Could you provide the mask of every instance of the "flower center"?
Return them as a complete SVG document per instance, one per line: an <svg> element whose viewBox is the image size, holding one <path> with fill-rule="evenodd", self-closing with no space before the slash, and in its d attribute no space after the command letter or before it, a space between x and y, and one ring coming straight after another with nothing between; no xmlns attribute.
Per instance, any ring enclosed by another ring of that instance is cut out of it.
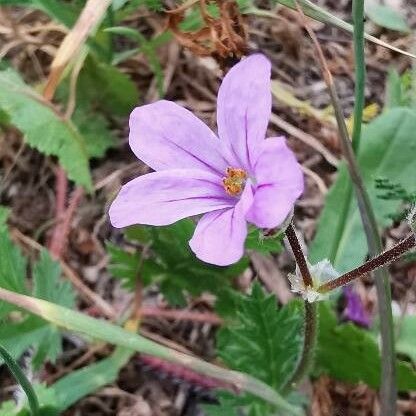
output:
<svg viewBox="0 0 416 416"><path fill-rule="evenodd" d="M244 169L229 167L226 170L226 174L227 176L223 178L223 185L226 192L231 196L236 196L240 195L244 188L245 183L247 178L247 174Z"/></svg>

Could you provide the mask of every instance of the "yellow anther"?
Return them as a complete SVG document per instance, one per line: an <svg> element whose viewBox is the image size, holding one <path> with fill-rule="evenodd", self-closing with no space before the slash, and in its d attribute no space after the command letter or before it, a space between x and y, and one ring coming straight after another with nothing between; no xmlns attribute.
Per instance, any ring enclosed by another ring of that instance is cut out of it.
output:
<svg viewBox="0 0 416 416"><path fill-rule="evenodd" d="M226 170L226 174L227 176L223 178L223 185L226 192L231 196L236 196L240 195L244 188L245 183L247 178L247 173L243 169L237 168L228 167Z"/></svg>

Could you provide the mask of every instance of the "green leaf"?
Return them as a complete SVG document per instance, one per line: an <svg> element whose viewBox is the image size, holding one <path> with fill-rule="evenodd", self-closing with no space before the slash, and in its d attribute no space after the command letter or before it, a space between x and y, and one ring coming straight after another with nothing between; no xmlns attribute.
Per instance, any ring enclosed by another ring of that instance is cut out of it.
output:
<svg viewBox="0 0 416 416"><path fill-rule="evenodd" d="M117 247L113 244L107 243L106 247L108 253L110 257L109 264L108 268L113 277L120 279L123 283L123 287L132 291L134 290L136 281L138 277L140 262L140 257L138 253L132 253Z"/></svg>
<svg viewBox="0 0 416 416"><path fill-rule="evenodd" d="M264 254L273 253L279 253L283 250L282 241L284 236L284 232L277 233L277 234L271 237L266 237L260 229L254 228L248 234L245 244L245 248L257 251Z"/></svg>
<svg viewBox="0 0 416 416"><path fill-rule="evenodd" d="M36 297L53 302L72 309L75 305L75 293L70 283L70 282L61 279L61 268L59 262L52 259L48 251L45 249L41 251L38 262L34 264L33 273L34 286L33 295Z"/></svg>
<svg viewBox="0 0 416 416"><path fill-rule="evenodd" d="M412 109L400 107L388 110L372 122L364 127L358 160L366 187L380 227L387 227L391 222L388 215L397 210L400 201L388 200L378 198L378 192L375 179L384 177L391 178L405 189L413 189L416 175L416 164L413 159L416 152L416 141L411 139L416 128L416 114ZM314 263L333 254L331 261L337 270L344 272L361 264L367 254L367 245L355 199L348 201L348 214L346 218L341 218L339 211L346 198L346 190L349 179L348 171L343 164L339 170L337 179L327 195L324 208L319 221L317 233L310 249L310 261ZM345 220L340 239L337 239L338 222Z"/></svg>
<svg viewBox="0 0 416 416"><path fill-rule="evenodd" d="M301 303L297 301L293 301L287 306L277 309L275 296L266 294L257 282L253 287L251 296L242 297L237 305L236 320L230 322L220 329L217 336L217 348L218 354L229 367L254 375L265 382L276 390L281 389L294 372L302 349L302 339L303 315Z"/></svg>
<svg viewBox="0 0 416 416"><path fill-rule="evenodd" d="M338 324L335 315L326 303L321 301L319 311L319 327L318 342L315 360L315 373L327 373L333 378L351 383L363 382L373 388L378 388L380 384L380 374L381 362L379 348L376 340L370 332L357 327L351 323L343 324ZM398 360L397 365L398 390L414 390L416 386L416 373L409 364Z"/></svg>
<svg viewBox="0 0 416 416"><path fill-rule="evenodd" d="M159 283L162 292L171 305L185 305L185 293L197 296L206 291L219 295L230 286L230 279L238 275L247 268L249 261L245 258L232 266L224 267L214 266L203 262L196 258L194 253L189 249L189 243L195 228L194 222L188 218L165 227L157 227L135 226L126 230L127 239L138 242L142 245L151 247L149 255L144 259L140 272L144 284ZM115 276L123 280L126 287L133 288L138 272L139 254L133 251L121 249L110 244L108 248L111 260L110 269Z"/></svg>
<svg viewBox="0 0 416 416"><path fill-rule="evenodd" d="M39 404L34 390L30 382L24 373L19 366L4 347L0 343L0 355L3 359L10 371L13 375L18 383L19 383L26 394L31 412L32 415L35 416L40 415L39 410Z"/></svg>
<svg viewBox="0 0 416 416"><path fill-rule="evenodd" d="M73 124L60 118L35 90L25 84L15 71L8 69L0 72L0 108L8 114L12 123L24 133L24 140L31 146L48 155L53 155L58 157L60 163L67 173L69 178L90 191L92 187L88 161L88 156L83 138Z"/></svg>
<svg viewBox="0 0 416 416"><path fill-rule="evenodd" d="M398 337L396 341L396 350L397 352L408 356L412 361L415 366L416 364L416 316L412 316L408 315L403 317L397 324L398 325L399 333Z"/></svg>
<svg viewBox="0 0 416 416"><path fill-rule="evenodd" d="M376 24L385 28L402 32L409 33L410 29L403 16L397 11L391 7L387 5L380 4L374 1L367 6L365 10L367 16Z"/></svg>
<svg viewBox="0 0 416 416"><path fill-rule="evenodd" d="M121 368L125 366L134 353L131 349L117 348L109 357L71 373L58 381L49 388L54 392L55 401L49 404L58 406L60 411L64 411L79 400L84 397L115 381Z"/></svg>
<svg viewBox="0 0 416 416"><path fill-rule="evenodd" d="M15 359L19 358L24 351L31 346L35 348L36 352L32 360L34 368L39 368L44 361L49 360L54 362L62 351L62 345L60 330L54 325L50 325L37 317L33 316L26 316L21 322L10 322L0 327L0 341L10 352ZM42 299L49 300L70 308L74 308L75 304L75 294L69 282L60 279L61 273L61 269L59 263L53 260L47 251L43 250L38 261L33 268L33 282L34 286L33 291L34 295ZM21 260L14 260L18 265Z"/></svg>
<svg viewBox="0 0 416 416"><path fill-rule="evenodd" d="M7 210L3 208L0 212L0 263L0 287L6 288L15 292L23 294L27 292L25 284L25 279L27 267L27 262L18 248L11 241L8 230L4 223L7 217ZM0 302L0 318L6 316L14 307L10 305Z"/></svg>
<svg viewBox="0 0 416 416"><path fill-rule="evenodd" d="M81 9L68 2L64 2L57 0L0 0L0 6L5 5L22 6L35 8L42 11L48 15L52 18L62 23L68 27L72 27L76 20L81 10Z"/></svg>
<svg viewBox="0 0 416 416"><path fill-rule="evenodd" d="M105 117L90 108L79 108L74 113L72 119L78 130L82 132L85 142L86 149L89 158L100 158L104 156L107 150L115 146L115 138L109 128L109 123Z"/></svg>
<svg viewBox="0 0 416 416"><path fill-rule="evenodd" d="M238 372L227 370L201 360L196 357L187 355L158 344L141 336L125 330L118 326L102 320L95 319L89 316L44 300L22 295L0 288L0 299L16 304L30 312L62 328L89 336L106 342L161 358L193 369L198 372L228 383L234 383L236 379L240 380L239 386L246 391L274 405L280 409L285 410L287 414L301 415L300 409L288 403L276 392L266 384L255 378Z"/></svg>
<svg viewBox="0 0 416 416"><path fill-rule="evenodd" d="M98 108L107 113L113 116L127 116L137 104L139 100L138 93L135 83L128 76L112 65L101 62L90 56L86 61L80 74L77 85L77 99L83 108L87 108L91 109Z"/></svg>

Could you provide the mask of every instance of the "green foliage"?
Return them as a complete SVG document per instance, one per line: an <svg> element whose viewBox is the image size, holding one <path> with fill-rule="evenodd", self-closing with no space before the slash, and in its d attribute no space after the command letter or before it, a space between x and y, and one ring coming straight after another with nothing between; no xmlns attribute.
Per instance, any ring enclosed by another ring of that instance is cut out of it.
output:
<svg viewBox="0 0 416 416"><path fill-rule="evenodd" d="M408 107L412 106L414 99L413 86L412 79L412 75L410 71L406 71L401 76L395 69L391 69L388 73L388 76L386 88L386 93L385 108L388 109L396 107Z"/></svg>
<svg viewBox="0 0 416 416"><path fill-rule="evenodd" d="M318 343L315 361L315 374L325 373L336 379L352 383L363 382L374 388L378 388L380 384L380 376L381 358L376 338L368 331L357 327L350 323L344 324L338 324L335 315L326 303L321 302L319 312L319 326ZM399 390L414 390L416 386L416 373L410 364L397 360L397 370L398 386Z"/></svg>
<svg viewBox="0 0 416 416"><path fill-rule="evenodd" d="M41 416L57 416L81 399L107 385L112 383L117 379L119 371L123 368L134 353L124 348L117 348L109 357L80 369L76 370L65 376L49 387L39 384L33 386L39 400ZM0 416L27 416L27 408L17 409L14 402L10 401L2 404L0 408Z"/></svg>
<svg viewBox="0 0 416 416"><path fill-rule="evenodd" d="M142 52L146 57L150 67L155 75L158 88L159 95L161 98L164 94L163 87L164 78L163 69L159 59L156 53L156 44L155 40L149 40L137 30L123 26L118 26L116 27L112 27L105 29L105 31L111 33L127 37L138 43L136 48L117 53L114 58L113 62L118 63L140 52Z"/></svg>
<svg viewBox="0 0 416 416"><path fill-rule="evenodd" d="M56 326L47 324L46 322L32 315L27 315L21 321L9 323L0 327L0 342L9 349L13 357L17 358L30 346L34 347L36 352L32 361L35 368L38 368L44 361L49 360L54 362L62 351L61 342L61 334ZM60 280L61 272L60 265L52 259L46 250L42 252L38 261L33 268L33 296L54 302L73 309L75 302L75 295L69 282ZM21 275L21 284L24 285L24 275Z"/></svg>
<svg viewBox="0 0 416 416"><path fill-rule="evenodd" d="M207 290L217 295L230 285L230 278L239 275L248 265L247 259L243 259L239 262L229 267L220 267L207 264L197 259L190 249L188 243L195 229L195 223L189 219L185 219L169 226L161 227L133 226L126 231L126 239L147 248L149 254L144 258L140 267L141 260L138 254L131 250L122 250L110 244L108 248L110 256L110 269L116 277L122 279L125 287L133 288L139 273L144 284L159 283L161 290L169 302L174 305L185 305L184 292L196 296Z"/></svg>
<svg viewBox="0 0 416 416"><path fill-rule="evenodd" d="M266 295L260 285L256 283L253 286L251 295L246 297L241 296L237 305L235 320L230 322L219 330L217 338L217 348L218 354L226 364L230 367L256 376L279 391L292 375L296 367L302 347L302 339L303 315L301 303L295 301L277 310L276 299L273 295Z"/></svg>
<svg viewBox="0 0 416 416"><path fill-rule="evenodd" d="M264 254L272 253L280 253L283 249L282 241L284 237L284 232L277 232L277 234L272 236L265 236L262 230L256 229L258 228L253 228L248 234L245 244L246 249L254 250Z"/></svg>
<svg viewBox="0 0 416 416"><path fill-rule="evenodd" d="M139 98L136 86L127 74L123 73L113 65L98 61L96 57L90 56L87 59L80 73L77 84L77 107L81 107L84 110L88 108L93 110L97 110L103 113L114 116L125 116L129 114L133 107L137 105Z"/></svg>
<svg viewBox="0 0 416 416"><path fill-rule="evenodd" d="M32 315L25 315L18 321L10 321L5 325L0 325L0 342L10 353L15 360L29 347L34 346L36 351L33 361L33 366L38 367L47 359L54 361L61 352L61 338L58 328ZM52 301L73 309L75 296L70 283L60 280L61 272L60 265L52 259L46 250L41 253L38 261L34 264L32 276L33 284L33 295L39 298ZM29 293L26 277L27 273L27 261L20 251L12 242L9 236L7 228L4 223L7 213L6 209L0 209L0 267L0 287L11 290L17 293L25 294ZM16 307L0 302L0 318L6 319L6 316Z"/></svg>
<svg viewBox="0 0 416 416"><path fill-rule="evenodd" d="M302 304L298 301L293 301L288 305L277 309L275 296L265 294L260 285L255 282L250 296L235 295L234 319L227 320L224 326L217 333L217 351L219 356L228 367L250 374L254 375L278 391L285 385L294 372L301 353L303 342L302 337L303 319ZM237 409L245 409L248 415L270 415L270 407L250 397L235 397L225 393L220 396L220 406L206 406L209 415L239 414Z"/></svg>
<svg viewBox="0 0 416 416"><path fill-rule="evenodd" d="M371 2L366 8L366 14L372 21L378 25L389 29L407 33L410 32L410 29L404 18L401 13L396 10L392 7L384 4L379 4L375 2Z"/></svg>
<svg viewBox="0 0 416 416"><path fill-rule="evenodd" d="M391 223L387 214L397 211L400 201L379 199L374 179L385 177L392 178L405 189L412 189L416 175L416 165L414 161L416 142L411 139L416 128L416 113L410 109L401 107L388 110L368 125L364 127L362 141L358 158L365 185L367 187L379 226L384 227ZM347 170L344 164L340 167L337 179L326 197L325 207L319 221L318 230L310 250L310 261L316 262L329 256L329 253L336 253L332 261L336 269L342 272L361 264L367 254L367 246L357 206L354 199L350 200L348 214L342 229L341 239L337 239L335 231L339 227L339 222L345 220L339 216L339 207L344 204L349 177Z"/></svg>
<svg viewBox="0 0 416 416"><path fill-rule="evenodd" d="M30 410L32 415L36 416L40 415L39 410L39 405L37 397L33 388L30 382L24 373L19 366L5 348L0 344L0 355L11 372L24 391L27 397Z"/></svg>
<svg viewBox="0 0 416 416"><path fill-rule="evenodd" d="M92 188L88 162L88 156L84 138L72 123L63 119L43 99L34 89L24 83L18 74L11 69L0 71L0 108L7 113L11 121L24 135L24 140L31 146L48 155L53 155L58 157L60 163L67 173L69 178L89 190Z"/></svg>
<svg viewBox="0 0 416 416"><path fill-rule="evenodd" d="M398 330L398 336L396 342L396 351L401 354L408 356L412 361L414 366L416 363L416 316L412 315L407 315L402 318L398 319L396 323Z"/></svg>
<svg viewBox="0 0 416 416"><path fill-rule="evenodd" d="M42 11L48 15L52 18L62 23L68 27L72 27L76 20L81 10L74 2L64 2L61 0L0 0L0 6L10 5L11 6L20 6L31 7Z"/></svg>

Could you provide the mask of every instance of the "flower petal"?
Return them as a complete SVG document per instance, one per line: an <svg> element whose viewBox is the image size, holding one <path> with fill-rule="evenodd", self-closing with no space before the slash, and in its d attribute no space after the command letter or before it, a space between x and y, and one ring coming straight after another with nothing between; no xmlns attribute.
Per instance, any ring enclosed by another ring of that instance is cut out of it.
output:
<svg viewBox="0 0 416 416"><path fill-rule="evenodd" d="M229 164L224 158L221 150L223 146L220 141L206 125L189 111L170 101L162 100L152 104L136 107L130 117L130 128L129 143L136 156L154 170L174 169L178 168L203 169L215 172L222 176Z"/></svg>
<svg viewBox="0 0 416 416"><path fill-rule="evenodd" d="M114 227L119 228L135 224L160 225L168 225L186 217L235 206L235 201L226 194L221 183L221 179L214 174L203 170L185 169L170 170L150 173L139 177L129 182L122 187L118 195L111 205L109 212L111 222Z"/></svg>
<svg viewBox="0 0 416 416"><path fill-rule="evenodd" d="M252 172L253 163L257 155L257 147L264 140L271 112L271 96L270 81L271 65L267 58L259 53L245 59L233 67L226 75L219 90L217 105L217 120L219 137L226 142L233 159L234 167L240 167Z"/></svg>
<svg viewBox="0 0 416 416"><path fill-rule="evenodd" d="M293 153L287 146L284 137L266 139L261 145L261 152L254 166L255 176L257 183L254 195L254 200L251 208L247 214L247 220L259 227L264 228L275 228L282 224L292 210L296 201L303 192L304 186L304 180L302 170Z"/></svg>
<svg viewBox="0 0 416 416"><path fill-rule="evenodd" d="M251 184L247 184L239 201L234 208L223 209L205 214L199 221L192 238L189 243L191 248L198 258L208 263L224 266L237 262L244 255L244 244L247 233L247 224L245 218L245 214L249 208L253 200L253 196Z"/></svg>

